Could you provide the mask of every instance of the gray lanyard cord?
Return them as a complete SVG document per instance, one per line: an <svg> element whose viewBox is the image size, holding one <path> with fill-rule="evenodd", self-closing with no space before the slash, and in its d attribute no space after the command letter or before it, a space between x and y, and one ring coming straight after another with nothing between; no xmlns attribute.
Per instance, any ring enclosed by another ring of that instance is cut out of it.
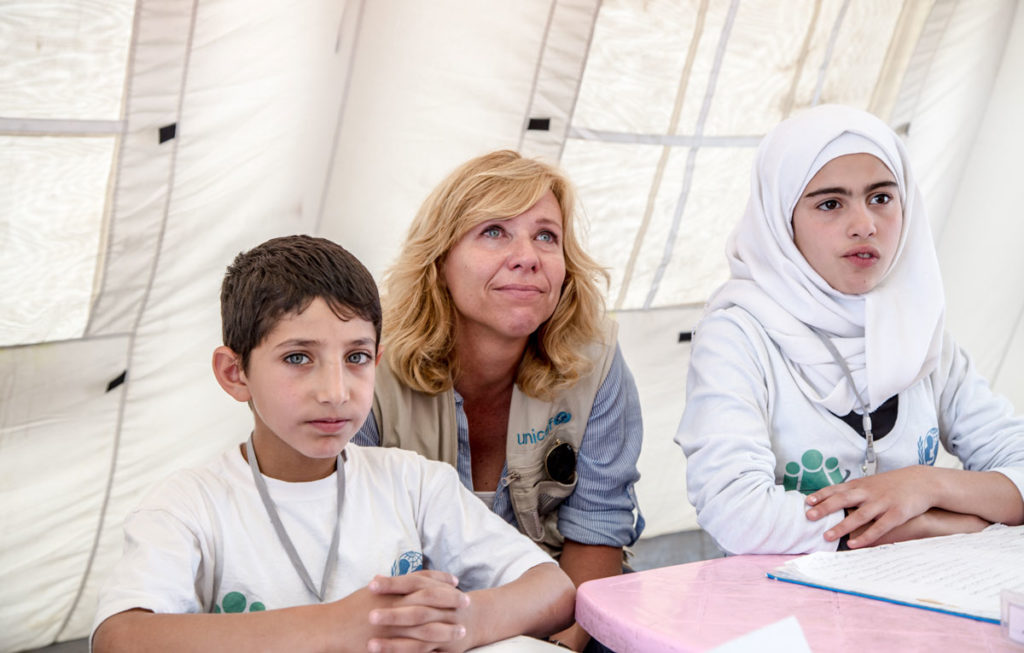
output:
<svg viewBox="0 0 1024 653"><path fill-rule="evenodd" d="M845 376L857 399L862 411L862 424L865 435L866 443L865 455L861 466L862 472L866 475L873 475L877 468L877 460L874 448L872 425L870 414L868 407L852 378L852 374L845 360L839 352L832 341L824 334L815 329L812 329L829 351L844 372Z"/></svg>
<svg viewBox="0 0 1024 653"><path fill-rule="evenodd" d="M296 571L308 589L323 603L330 574L336 564L341 512L344 496L345 476L343 455L339 454L337 462L337 515L329 551L322 578L321 587L318 591L300 558L280 519L259 468L253 446L252 436L246 441L246 450L249 464L253 474L254 482L279 539Z"/></svg>

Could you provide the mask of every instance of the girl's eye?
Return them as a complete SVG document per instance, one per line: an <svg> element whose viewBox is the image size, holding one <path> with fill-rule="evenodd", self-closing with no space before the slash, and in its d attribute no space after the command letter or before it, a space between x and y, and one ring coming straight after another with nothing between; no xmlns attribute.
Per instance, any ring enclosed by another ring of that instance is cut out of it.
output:
<svg viewBox="0 0 1024 653"><path fill-rule="evenodd" d="M292 353L285 356L283 360L288 364L297 365L308 364L311 360L308 355L301 353Z"/></svg>
<svg viewBox="0 0 1024 653"><path fill-rule="evenodd" d="M482 235L488 238L496 238L501 236L503 230L500 227L496 226L489 226L483 230Z"/></svg>
<svg viewBox="0 0 1024 653"><path fill-rule="evenodd" d="M839 208L840 204L838 200L834 199L829 199L820 203L816 208L827 211L832 211Z"/></svg>
<svg viewBox="0 0 1024 653"><path fill-rule="evenodd" d="M884 193L880 193L875 195L870 198L870 202L874 204L889 204L892 200L892 196L888 194Z"/></svg>
<svg viewBox="0 0 1024 653"><path fill-rule="evenodd" d="M366 352L355 352L348 355L347 359L346 359L348 363L358 365L364 365L372 360L372 356Z"/></svg>

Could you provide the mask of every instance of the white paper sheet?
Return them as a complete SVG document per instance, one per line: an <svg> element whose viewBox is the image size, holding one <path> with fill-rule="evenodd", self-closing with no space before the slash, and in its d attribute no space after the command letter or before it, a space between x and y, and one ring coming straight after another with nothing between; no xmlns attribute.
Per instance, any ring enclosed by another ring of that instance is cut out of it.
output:
<svg viewBox="0 0 1024 653"><path fill-rule="evenodd" d="M774 578L959 614L998 622L1000 617L1000 590L1024 591L1024 526L1012 527L995 525L979 533L930 538L843 552L818 552L792 560L768 574Z"/></svg>
<svg viewBox="0 0 1024 653"><path fill-rule="evenodd" d="M739 637L713 649L708 653L813 653L795 616L789 616L782 620L763 627Z"/></svg>

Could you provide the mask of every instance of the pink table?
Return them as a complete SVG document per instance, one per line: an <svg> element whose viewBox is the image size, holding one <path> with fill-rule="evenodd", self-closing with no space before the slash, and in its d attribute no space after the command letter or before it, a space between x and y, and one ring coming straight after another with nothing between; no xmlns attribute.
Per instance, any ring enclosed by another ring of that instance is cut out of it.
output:
<svg viewBox="0 0 1024 653"><path fill-rule="evenodd" d="M763 556L751 555L715 559L585 582L577 591L576 620L605 645L620 653L663 651L699 651L711 648L792 615L796 617L812 651L943 651L1024 653L1024 647L1004 638L999 626L990 623L768 579L764 573L794 556Z"/></svg>

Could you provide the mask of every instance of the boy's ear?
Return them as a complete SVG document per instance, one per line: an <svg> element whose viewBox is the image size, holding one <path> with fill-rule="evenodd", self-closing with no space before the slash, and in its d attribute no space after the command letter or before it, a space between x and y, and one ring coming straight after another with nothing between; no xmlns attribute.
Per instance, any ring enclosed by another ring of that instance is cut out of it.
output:
<svg viewBox="0 0 1024 653"><path fill-rule="evenodd" d="M219 384L227 393L240 402L248 402L251 398L251 394L248 388L241 362L241 357L228 347L223 345L216 348L213 354L212 365L214 374Z"/></svg>
<svg viewBox="0 0 1024 653"><path fill-rule="evenodd" d="M384 350L383 346L378 344L375 360L375 366L379 365Z"/></svg>

